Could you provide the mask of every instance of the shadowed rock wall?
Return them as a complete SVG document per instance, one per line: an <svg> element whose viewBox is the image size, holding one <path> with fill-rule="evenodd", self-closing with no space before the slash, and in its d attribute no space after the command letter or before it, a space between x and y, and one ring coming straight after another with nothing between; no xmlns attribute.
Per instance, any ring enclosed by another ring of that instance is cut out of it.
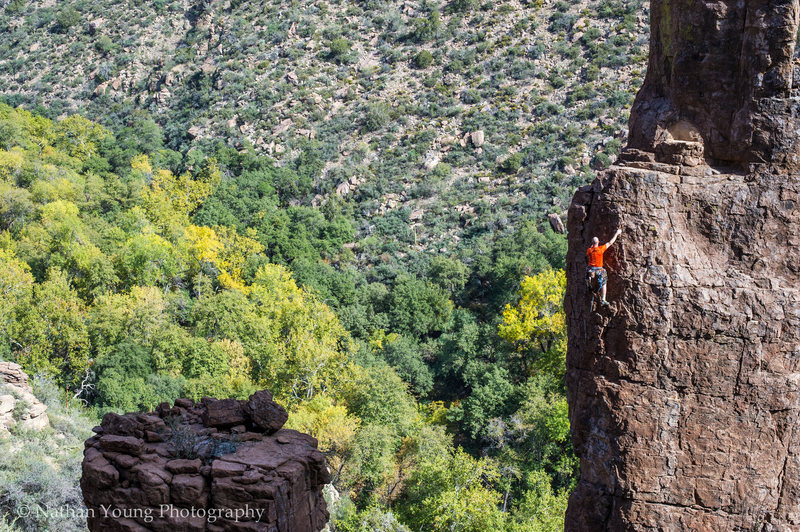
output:
<svg viewBox="0 0 800 532"><path fill-rule="evenodd" d="M645 82L636 99L630 121L630 148L650 149L667 136L670 129L675 140L690 140L690 136L702 136L709 159L742 163L774 161L797 168L796 136L797 101L786 99L796 94L800 81L800 71L793 60L800 10L797 0L652 0L650 58Z"/></svg>
<svg viewBox="0 0 800 532"><path fill-rule="evenodd" d="M88 511L88 528L93 532L107 531L210 532L236 531L283 532L319 532L329 518L321 490L330 480L324 457L317 449L317 441L309 435L281 428L287 419L286 410L273 402L270 392L262 391L251 396L249 401L205 399L196 404L186 399L178 399L172 407L164 403L152 414L105 415L94 436L86 441L81 486Z"/></svg>
<svg viewBox="0 0 800 532"><path fill-rule="evenodd" d="M739 1L652 1L653 44L648 77L632 112L630 142L617 164L575 194L568 216L569 241L566 306L569 335L567 385L574 446L581 460L581 479L570 500L566 518L566 531L800 531L800 254L800 176L797 171L798 101L791 83L799 1L769 2ZM624 233L606 254L610 308L592 311L585 283L586 251L593 235L606 242L619 227Z"/></svg>

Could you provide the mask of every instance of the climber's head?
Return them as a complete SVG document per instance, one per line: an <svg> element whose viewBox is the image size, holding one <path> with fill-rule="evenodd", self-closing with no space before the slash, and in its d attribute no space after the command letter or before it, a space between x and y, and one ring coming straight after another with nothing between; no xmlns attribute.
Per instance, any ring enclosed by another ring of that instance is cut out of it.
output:
<svg viewBox="0 0 800 532"><path fill-rule="evenodd" d="M592 242L592 246L598 246L599 244L599 239L597 237L593 237Z"/></svg>

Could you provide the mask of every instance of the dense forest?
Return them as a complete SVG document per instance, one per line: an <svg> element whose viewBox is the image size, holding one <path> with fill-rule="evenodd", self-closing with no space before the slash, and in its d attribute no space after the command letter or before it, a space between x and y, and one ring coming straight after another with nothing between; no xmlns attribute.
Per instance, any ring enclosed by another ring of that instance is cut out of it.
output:
<svg viewBox="0 0 800 532"><path fill-rule="evenodd" d="M333 505L335 530L524 530L558 530L577 465L571 452L563 381L565 342L563 309L565 239L548 228L524 223L467 264L456 256L421 254L409 269L389 260L365 271L352 268L354 231L345 205L330 204L321 209L287 205L286 192L299 179L291 169L277 168L266 158L220 146L215 156L199 160L159 147L161 131L154 123L143 120L117 135L78 115L55 121L4 105L0 107L0 224L2 357L21 363L63 418L54 428L72 435L54 440L49 432L4 442L0 479L0 507L11 530L80 529L82 521L48 522L54 515L14 516L20 500L46 505L49 490L77 491L76 459L67 448L57 452L65 464L43 462L30 474L31 459L60 445L80 449L81 418L97 419L106 411L140 411L181 396L245 397L258 388L270 388L290 412L289 426L314 434L327 456L340 500ZM59 497L81 504L75 493Z"/></svg>

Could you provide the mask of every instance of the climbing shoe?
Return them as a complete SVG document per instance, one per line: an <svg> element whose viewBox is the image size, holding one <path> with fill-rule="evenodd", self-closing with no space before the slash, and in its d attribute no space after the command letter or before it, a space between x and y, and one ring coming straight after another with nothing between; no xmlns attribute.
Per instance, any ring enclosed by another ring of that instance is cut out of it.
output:
<svg viewBox="0 0 800 532"><path fill-rule="evenodd" d="M605 306L609 306L611 304L606 300L602 300L600 301L601 305Z"/></svg>

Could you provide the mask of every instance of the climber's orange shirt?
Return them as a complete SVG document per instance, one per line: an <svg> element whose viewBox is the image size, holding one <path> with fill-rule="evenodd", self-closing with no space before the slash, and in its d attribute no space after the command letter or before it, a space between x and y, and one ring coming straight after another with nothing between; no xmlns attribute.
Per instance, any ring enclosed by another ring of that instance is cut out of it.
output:
<svg viewBox="0 0 800 532"><path fill-rule="evenodd" d="M603 268L603 255L607 248L607 245L603 245L595 246L590 247L587 251L587 255L590 267L594 267Z"/></svg>

